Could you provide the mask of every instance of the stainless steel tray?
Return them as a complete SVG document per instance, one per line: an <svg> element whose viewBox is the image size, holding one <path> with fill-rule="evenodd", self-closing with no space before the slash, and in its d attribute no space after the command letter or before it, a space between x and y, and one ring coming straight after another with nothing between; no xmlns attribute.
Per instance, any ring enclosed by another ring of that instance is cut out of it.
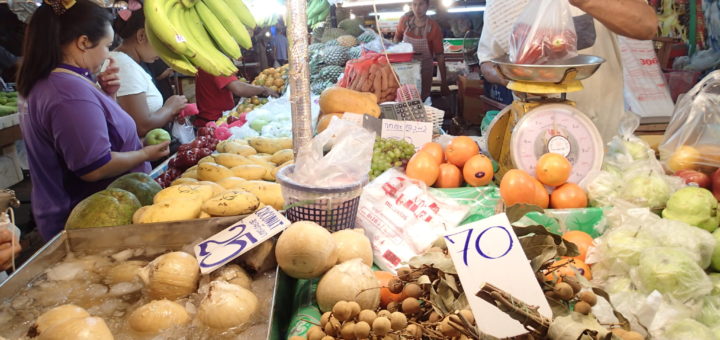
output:
<svg viewBox="0 0 720 340"><path fill-rule="evenodd" d="M241 220L244 216L233 216L183 221L96 228L65 230L56 236L36 253L6 280L0 284L0 301L12 298L22 289L43 273L50 266L59 262L71 251L86 251L146 247L160 247L174 249L179 249L196 240L206 238ZM271 308L268 325L272 325L274 312ZM268 330L268 340L272 333Z"/></svg>
<svg viewBox="0 0 720 340"><path fill-rule="evenodd" d="M579 80L587 79L594 74L605 61L603 58L589 55L582 55L548 64L537 65L533 64L515 64L510 62L508 55L490 60L505 78L516 81L543 83L562 83L566 81Z"/></svg>

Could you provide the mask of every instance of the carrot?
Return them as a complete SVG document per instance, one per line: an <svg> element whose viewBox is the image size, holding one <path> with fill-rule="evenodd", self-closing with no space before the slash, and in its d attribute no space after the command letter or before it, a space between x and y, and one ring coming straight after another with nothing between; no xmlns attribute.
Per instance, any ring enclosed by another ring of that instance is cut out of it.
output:
<svg viewBox="0 0 720 340"><path fill-rule="evenodd" d="M361 92L369 92L371 87L372 86L374 81L375 75L374 73L369 73L367 77L362 85Z"/></svg>
<svg viewBox="0 0 720 340"><path fill-rule="evenodd" d="M381 78L381 88L383 91L388 89L389 78L388 80L389 73L387 71L387 63L381 70L382 77Z"/></svg>
<svg viewBox="0 0 720 340"><path fill-rule="evenodd" d="M381 98L382 85L382 81L384 74L380 68L379 68L377 69L376 70L376 75L373 82L374 92L378 98Z"/></svg>

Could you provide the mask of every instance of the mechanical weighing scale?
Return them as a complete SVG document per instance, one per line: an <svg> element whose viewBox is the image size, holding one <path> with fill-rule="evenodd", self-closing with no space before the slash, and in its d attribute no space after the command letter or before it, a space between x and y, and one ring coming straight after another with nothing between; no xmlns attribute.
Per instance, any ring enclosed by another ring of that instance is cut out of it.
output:
<svg viewBox="0 0 720 340"><path fill-rule="evenodd" d="M543 154L551 152L563 155L573 164L573 170L568 182L579 183L591 170L600 170L604 151L602 138L594 123L583 113L575 107L575 103L565 98L567 93L579 91L584 89L580 81L593 75L604 61L601 57L580 55L570 59L563 60L561 64L533 65L522 65L510 63L507 56L492 60L497 71L511 81L508 86L518 97L495 118L490 125L484 147L499 164L499 176L503 176L510 169L517 168L534 175L537 161Z"/></svg>

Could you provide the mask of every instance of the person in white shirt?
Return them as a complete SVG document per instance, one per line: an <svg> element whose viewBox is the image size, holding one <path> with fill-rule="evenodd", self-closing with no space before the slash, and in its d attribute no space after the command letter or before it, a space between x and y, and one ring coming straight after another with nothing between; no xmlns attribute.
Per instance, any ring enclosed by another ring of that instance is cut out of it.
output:
<svg viewBox="0 0 720 340"><path fill-rule="evenodd" d="M115 33L122 39L121 44L111 53L111 57L115 60L119 69L119 76L121 80L121 86L117 93L117 102L134 120L137 126L138 135L143 138L146 133L153 129L163 127L173 120L187 104L187 100L184 96L172 95L163 105L163 98L153 81L152 77L146 69L141 66L142 62L151 63L158 59L158 54L149 42L145 33L145 17L140 3L136 0L130 0L129 9L124 11L124 15L119 15L114 24ZM131 5L138 6L133 9Z"/></svg>
<svg viewBox="0 0 720 340"><path fill-rule="evenodd" d="M281 66L288 62L288 41L285 35L284 29L278 27L276 35L272 38L271 42L274 52L275 61Z"/></svg>
<svg viewBox="0 0 720 340"><path fill-rule="evenodd" d="M644 0L559 0L569 1L578 38L578 53L599 56L606 60L595 75L583 81L584 90L568 94L568 99L575 101L578 108L592 119L605 141L609 141L617 132L621 118L625 111L623 93L623 76L620 52L617 39L617 34L635 39L646 40L653 38L657 31L657 19L654 9ZM509 39L513 25L530 0L487 0L484 16L484 24L477 53L481 67L481 72L485 79L493 83L507 85L508 81L497 72L490 60L508 54Z"/></svg>

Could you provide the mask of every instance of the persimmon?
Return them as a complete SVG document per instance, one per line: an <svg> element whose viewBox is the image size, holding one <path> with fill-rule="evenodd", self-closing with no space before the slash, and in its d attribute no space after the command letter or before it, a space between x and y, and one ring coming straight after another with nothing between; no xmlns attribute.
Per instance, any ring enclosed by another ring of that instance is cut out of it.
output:
<svg viewBox="0 0 720 340"><path fill-rule="evenodd" d="M581 187L573 183L566 183L554 190L550 196L550 207L554 209L586 208L588 204L588 200L587 195Z"/></svg>
<svg viewBox="0 0 720 340"><path fill-rule="evenodd" d="M572 172L572 164L562 155L554 153L546 153L538 159L536 167L536 178L542 183L549 186L559 186L567 182Z"/></svg>
<svg viewBox="0 0 720 340"><path fill-rule="evenodd" d="M448 162L462 168L467 160L476 155L479 154L480 150L476 142L471 138L467 136L459 136L452 139L445 150L445 156Z"/></svg>
<svg viewBox="0 0 720 340"><path fill-rule="evenodd" d="M549 206L549 202L550 196L546 188L541 182L534 178L532 178L535 185L535 202L534 204L546 210Z"/></svg>
<svg viewBox="0 0 720 340"><path fill-rule="evenodd" d="M439 165L443 163L445 158L444 151L442 147L439 143L433 142L429 142L425 144L424 144L420 151L424 151L427 152L433 156L437 163Z"/></svg>
<svg viewBox="0 0 720 340"><path fill-rule="evenodd" d="M429 153L425 151L418 151L412 156L407 165L406 169L406 173L408 177L419 180L425 183L426 185L431 186L435 183L439 175L440 169L433 156Z"/></svg>
<svg viewBox="0 0 720 340"><path fill-rule="evenodd" d="M589 234L582 231L575 230L566 231L562 236L563 239L576 245L580 255L573 257L580 260L585 261L588 249L593 243L593 238Z"/></svg>
<svg viewBox="0 0 720 340"><path fill-rule="evenodd" d="M378 280L380 284L380 302L382 307L385 308L390 302L394 302L401 303L407 296L402 292L395 294L391 292L388 286L389 282L393 279L398 277L389 272L381 271L375 271L374 274Z"/></svg>
<svg viewBox="0 0 720 340"><path fill-rule="evenodd" d="M500 194L506 206L511 206L520 203L535 204L536 200L536 185L533 178L524 171L516 169L510 169L503 177L500 184Z"/></svg>
<svg viewBox="0 0 720 340"><path fill-rule="evenodd" d="M439 167L439 173L435 186L439 188L456 188L461 186L463 181L463 176L459 168L453 164L447 163L442 163Z"/></svg>
<svg viewBox="0 0 720 340"><path fill-rule="evenodd" d="M489 158L481 154L479 154L472 157L466 161L463 167L463 177L468 184L474 187L488 185L492 180L494 173L492 162Z"/></svg>
<svg viewBox="0 0 720 340"><path fill-rule="evenodd" d="M575 269L588 280L592 280L592 275L590 267L583 261L575 258L567 257L561 257L560 259L553 262L544 272L546 281L552 281L556 279L561 279L564 277L575 277L576 275Z"/></svg>

